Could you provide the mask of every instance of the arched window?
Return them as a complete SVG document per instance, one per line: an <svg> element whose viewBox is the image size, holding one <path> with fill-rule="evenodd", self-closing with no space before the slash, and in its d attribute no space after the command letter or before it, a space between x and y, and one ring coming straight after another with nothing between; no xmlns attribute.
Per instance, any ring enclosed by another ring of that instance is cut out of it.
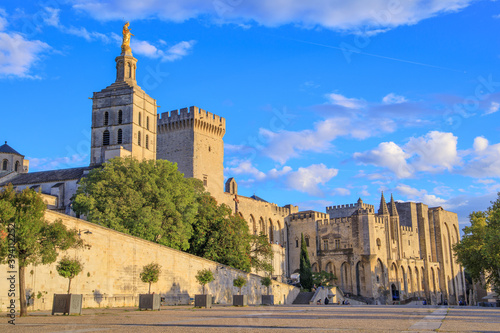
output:
<svg viewBox="0 0 500 333"><path fill-rule="evenodd" d="M141 133L139 130L138 135L138 145L141 146Z"/></svg>
<svg viewBox="0 0 500 333"><path fill-rule="evenodd" d="M109 122L109 113L107 112L105 112L104 117L104 126L107 126Z"/></svg>
<svg viewBox="0 0 500 333"><path fill-rule="evenodd" d="M117 143L120 144L122 144L123 134L122 129L118 129L117 139Z"/></svg>
<svg viewBox="0 0 500 333"><path fill-rule="evenodd" d="M269 219L269 239L270 243L273 243L274 241L274 232L273 223L271 219Z"/></svg>
<svg viewBox="0 0 500 333"><path fill-rule="evenodd" d="M2 170L7 170L8 166L8 162L5 158L5 160L3 160L2 166Z"/></svg>
<svg viewBox="0 0 500 333"><path fill-rule="evenodd" d="M309 236L305 236L305 239L306 247L309 247Z"/></svg>
<svg viewBox="0 0 500 333"><path fill-rule="evenodd" d="M16 161L15 166L15 172L18 172L19 171L19 167L20 165L19 161Z"/></svg>
<svg viewBox="0 0 500 333"><path fill-rule="evenodd" d="M147 116L146 121L146 127L148 131L149 129L149 116Z"/></svg>
<svg viewBox="0 0 500 333"><path fill-rule="evenodd" d="M118 115L118 124L122 124L123 118L123 114L122 110L119 110Z"/></svg>
<svg viewBox="0 0 500 333"><path fill-rule="evenodd" d="M108 130L105 130L103 133L103 145L105 146L110 144L110 134Z"/></svg>
<svg viewBox="0 0 500 333"><path fill-rule="evenodd" d="M141 113L139 113L138 116L138 123L140 127L141 125Z"/></svg>
<svg viewBox="0 0 500 333"><path fill-rule="evenodd" d="M146 149L149 149L149 138L147 134L145 137L145 145Z"/></svg>

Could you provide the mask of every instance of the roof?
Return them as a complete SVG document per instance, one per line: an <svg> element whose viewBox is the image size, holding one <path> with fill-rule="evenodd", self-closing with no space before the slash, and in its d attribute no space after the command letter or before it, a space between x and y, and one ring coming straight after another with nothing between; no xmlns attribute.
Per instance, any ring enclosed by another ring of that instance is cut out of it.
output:
<svg viewBox="0 0 500 333"><path fill-rule="evenodd" d="M77 180L83 177L85 171L93 169L93 167L78 167L80 168L75 168L55 170L36 172L30 173L20 174L8 180L3 182L0 179L0 186L9 184L10 183L15 186L16 185L34 184L55 182L59 182L71 180Z"/></svg>
<svg viewBox="0 0 500 333"><path fill-rule="evenodd" d="M18 152L7 144L7 141L5 141L5 144L1 146L0 147L0 153L14 154L22 156L24 156Z"/></svg>
<svg viewBox="0 0 500 333"><path fill-rule="evenodd" d="M254 196L253 194L250 198L260 201L264 202L268 203L266 202L269 202L259 197L254 194Z"/></svg>

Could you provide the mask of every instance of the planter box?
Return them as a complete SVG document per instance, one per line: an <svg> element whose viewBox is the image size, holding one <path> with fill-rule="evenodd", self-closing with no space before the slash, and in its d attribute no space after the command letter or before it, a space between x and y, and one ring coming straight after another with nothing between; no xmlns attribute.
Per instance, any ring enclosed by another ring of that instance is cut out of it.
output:
<svg viewBox="0 0 500 333"><path fill-rule="evenodd" d="M160 295L158 294L140 294L139 297L139 310L146 309L156 310L160 311Z"/></svg>
<svg viewBox="0 0 500 333"><path fill-rule="evenodd" d="M233 295L233 306L247 306L248 304L248 295Z"/></svg>
<svg viewBox="0 0 500 333"><path fill-rule="evenodd" d="M274 295L262 295L262 305L274 305Z"/></svg>
<svg viewBox="0 0 500 333"><path fill-rule="evenodd" d="M56 313L61 313L70 315L73 314L81 314L82 310L82 306L83 294L54 294L52 310L52 316Z"/></svg>
<svg viewBox="0 0 500 333"><path fill-rule="evenodd" d="M205 294L201 294L199 295L195 295L195 307L200 307L211 308L212 306L212 302L213 298L212 295Z"/></svg>

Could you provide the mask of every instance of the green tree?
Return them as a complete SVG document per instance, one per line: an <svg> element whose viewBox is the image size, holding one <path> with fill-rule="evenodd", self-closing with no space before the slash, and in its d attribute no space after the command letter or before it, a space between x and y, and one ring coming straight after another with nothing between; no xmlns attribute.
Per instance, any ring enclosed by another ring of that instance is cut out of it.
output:
<svg viewBox="0 0 500 333"><path fill-rule="evenodd" d="M313 284L317 286L331 287L334 284L331 284L332 281L337 279L334 274L329 272L323 271L319 272L313 272L312 274Z"/></svg>
<svg viewBox="0 0 500 333"><path fill-rule="evenodd" d="M177 171L177 165L165 160L147 161L140 162L132 158L113 158L102 166L91 171L81 182L73 201L73 209L78 214L83 214L87 216L88 221L102 225L113 229L176 249L187 250L193 231L192 227L197 210L196 195L191 181L184 178L182 174Z"/></svg>
<svg viewBox="0 0 500 333"><path fill-rule="evenodd" d="M457 262L464 266L474 282L479 282L485 277L485 284L491 286L496 289L500 289L500 191L497 200L491 203L493 205L483 212L474 212L470 214L470 226L464 227L463 231L464 233L461 242L454 245L455 254L457 258Z"/></svg>
<svg viewBox="0 0 500 333"><path fill-rule="evenodd" d="M67 293L70 294L71 283L72 279L78 275L83 269L83 264L77 259L71 259L68 257L63 257L65 258L61 259L56 267L57 273L63 277L70 279L69 280L68 290Z"/></svg>
<svg viewBox="0 0 500 333"><path fill-rule="evenodd" d="M247 284L247 281L243 276L239 276L233 280L233 286L239 288L239 293L241 296L241 288Z"/></svg>
<svg viewBox="0 0 500 333"><path fill-rule="evenodd" d="M269 287L270 287L272 283L272 279L271 278L267 276L268 277L263 277L261 280L261 285L265 286L267 289L267 295L269 295Z"/></svg>
<svg viewBox="0 0 500 333"><path fill-rule="evenodd" d="M0 221L3 238L0 237L0 262L9 264L9 270L15 267L13 260L18 259L19 279L20 316L27 316L25 270L28 265L48 264L56 261L59 251L82 246L83 242L79 239L77 230L68 230L60 219L50 224L44 217L46 206L41 195L30 189L26 189L21 192L16 192L11 185L0 191ZM16 237L4 237L6 232Z"/></svg>
<svg viewBox="0 0 500 333"><path fill-rule="evenodd" d="M311 290L313 287L313 281L311 267L306 245L303 234L301 234L301 242L300 263L299 270L300 278L300 282L303 289L307 290Z"/></svg>
<svg viewBox="0 0 500 333"><path fill-rule="evenodd" d="M147 265L143 266L143 270L140 274L141 281L145 283L149 283L149 287L148 294L152 293L151 292L151 284L154 283L158 282L160 273L161 273L161 266L157 263L154 263L154 262Z"/></svg>
<svg viewBox="0 0 500 333"><path fill-rule="evenodd" d="M201 257L211 260L248 272L253 268L263 271L270 271L272 267L269 263L272 256L272 249L265 235L255 236L251 235L248 228L248 224L241 216L233 214L228 206L224 204L218 205L216 200L209 193L205 192L201 181L192 179L191 182L197 195L198 210L196 217L196 222L193 226L193 235L190 241L191 246L188 252Z"/></svg>
<svg viewBox="0 0 500 333"><path fill-rule="evenodd" d="M205 285L208 283L212 282L214 279L214 277L212 271L208 269L204 269L198 271L196 276L195 277L199 284L202 286L203 294L205 294Z"/></svg>

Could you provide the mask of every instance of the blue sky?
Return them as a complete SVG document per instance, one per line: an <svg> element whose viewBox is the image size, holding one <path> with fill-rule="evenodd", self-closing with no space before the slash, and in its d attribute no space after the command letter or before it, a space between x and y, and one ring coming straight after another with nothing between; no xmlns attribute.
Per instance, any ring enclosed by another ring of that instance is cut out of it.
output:
<svg viewBox="0 0 500 333"><path fill-rule="evenodd" d="M0 138L31 160L31 171L83 166L89 164L91 107L90 95L114 82L115 58L120 53L121 29L125 21L131 21L133 54L138 60L137 82L161 105L159 112L195 105L226 118L225 153L225 176L237 178L241 195L257 195L280 205L292 203L303 209L324 210L325 206L355 202L359 198L378 206L381 191L394 194L396 200L422 202L457 212L463 226L470 211L486 209L500 190L500 39L500 7L496 1L440 0L267 1L263 0L119 1L50 0L0 3L0 83L2 98Z"/></svg>

